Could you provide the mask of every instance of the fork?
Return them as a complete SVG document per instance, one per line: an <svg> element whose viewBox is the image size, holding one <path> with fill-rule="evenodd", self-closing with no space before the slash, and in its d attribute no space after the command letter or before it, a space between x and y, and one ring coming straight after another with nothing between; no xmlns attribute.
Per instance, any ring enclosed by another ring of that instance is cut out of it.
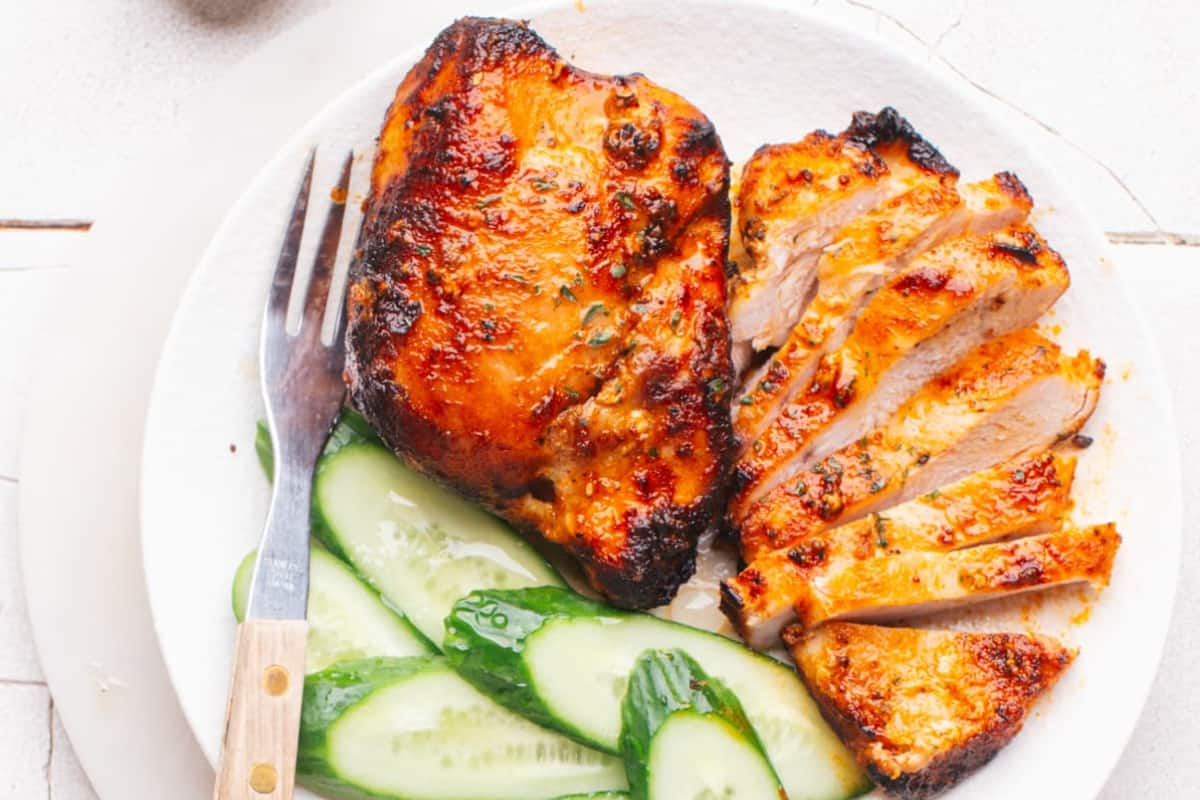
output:
<svg viewBox="0 0 1200 800"><path fill-rule="evenodd" d="M329 297L345 209L353 152L345 160L319 242L297 330L288 331L288 314L316 158L315 147L308 156L270 289L260 337L260 367L267 422L275 454L272 500L253 572L246 615L238 629L220 761L214 791L214 800L289 800L293 795L306 651L311 486L315 464L343 401L342 297ZM327 308L336 321L331 343L322 342L322 327Z"/></svg>

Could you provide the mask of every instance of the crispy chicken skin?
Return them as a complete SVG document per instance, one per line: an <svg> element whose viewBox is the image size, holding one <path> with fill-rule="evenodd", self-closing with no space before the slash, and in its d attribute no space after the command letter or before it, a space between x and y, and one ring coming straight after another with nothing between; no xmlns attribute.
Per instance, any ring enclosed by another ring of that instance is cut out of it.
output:
<svg viewBox="0 0 1200 800"><path fill-rule="evenodd" d="M836 729L870 775L892 795L905 800L923 800L938 795L993 758L1020 730L1032 705L1057 681L1076 655L1052 638L1011 633L958 633L833 622L811 633L792 628L784 634L799 670L827 720Z"/></svg>
<svg viewBox="0 0 1200 800"><path fill-rule="evenodd" d="M695 540L712 519L731 456L729 402L733 377L725 312L725 260L729 226L728 161L710 120L685 100L639 76L601 76L573 68L521 22L466 17L443 31L401 84L383 126L348 302L347 375L352 401L396 452L418 468L470 495L522 529L539 533L577 556L594 587L617 605L641 608L666 603L694 570Z"/></svg>
<svg viewBox="0 0 1200 800"><path fill-rule="evenodd" d="M1069 509L1076 459L1051 452L1028 455L971 475L941 489L839 527L805 536L788 548L769 552L723 585L722 606L744 639L752 646L763 650L774 646L783 627L795 618L794 599L804 596L815 579L847 564L915 552L946 552L980 544L1047 532L1059 526Z"/></svg>

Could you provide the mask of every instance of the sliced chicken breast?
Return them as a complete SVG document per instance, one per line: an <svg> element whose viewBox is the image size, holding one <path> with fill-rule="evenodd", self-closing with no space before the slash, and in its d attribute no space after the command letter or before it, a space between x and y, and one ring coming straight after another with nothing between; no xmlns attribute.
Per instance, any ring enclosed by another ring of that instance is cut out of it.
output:
<svg viewBox="0 0 1200 800"><path fill-rule="evenodd" d="M1060 297L1070 282L1064 261L1031 228L1020 226L989 237L963 236L921 256L892 279L864 308L850 336L840 349L824 358L808 389L776 419L760 439L761 445L742 454L745 473L763 476L744 487L734 502L734 509L748 506L776 485L772 475L798 461L801 470L884 423L889 415L930 379L951 367L982 342L1032 323Z"/></svg>
<svg viewBox="0 0 1200 800"><path fill-rule="evenodd" d="M803 595L811 581L856 562L914 552L944 552L995 541L1047 532L1059 527L1069 508L1076 459L1051 452L1042 452L978 472L944 488L848 524L804 537L788 549L769 552L722 584L722 608L748 644L760 650L774 647L784 626L794 621L793 599Z"/></svg>
<svg viewBox="0 0 1200 800"><path fill-rule="evenodd" d="M782 347L743 383L744 389L733 410L736 432L744 447L758 437L784 406L809 385L823 355L840 347L852 330L860 310L893 273L930 248L965 233L986 235L1024 220L1033 203L1018 178L1004 172L980 183L967 185L956 191L945 176L918 181L911 190L881 205L844 226L818 261L816 295Z"/></svg>
<svg viewBox="0 0 1200 800"><path fill-rule="evenodd" d="M812 632L789 629L786 638L799 670L825 716L873 779L892 795L905 800L922 800L940 794L992 759L1019 732L1033 704L1057 681L1076 654L1052 638L1008 633L962 633L835 623Z"/></svg>
<svg viewBox="0 0 1200 800"><path fill-rule="evenodd" d="M791 466L775 475L776 486L753 505L742 520L734 520L743 558L748 564L770 550L789 547L803 536L924 494L1018 454L1044 448L1078 431L1095 408L1105 365L1085 352L1066 357L1059 346L1029 328L984 342L951 369L928 382L879 428L809 467ZM753 478L735 470L735 480Z"/></svg>
<svg viewBox="0 0 1200 800"><path fill-rule="evenodd" d="M877 114L857 112L848 128L837 136L818 130L797 143L762 146L743 168L735 209L741 239L751 263L742 265L730 293L731 332L735 346L748 342L755 352L782 344L816 292L816 266L825 249L845 224L890 198L902 194L925 175L956 177L958 172L893 109L887 107Z"/></svg>
<svg viewBox="0 0 1200 800"><path fill-rule="evenodd" d="M830 620L885 622L906 619L974 604L1004 596L1068 584L1086 582L1097 588L1106 587L1121 538L1112 523L1079 529L1071 528L1011 542L981 545L948 553L912 552L853 562L814 576L793 600L799 625L810 629Z"/></svg>

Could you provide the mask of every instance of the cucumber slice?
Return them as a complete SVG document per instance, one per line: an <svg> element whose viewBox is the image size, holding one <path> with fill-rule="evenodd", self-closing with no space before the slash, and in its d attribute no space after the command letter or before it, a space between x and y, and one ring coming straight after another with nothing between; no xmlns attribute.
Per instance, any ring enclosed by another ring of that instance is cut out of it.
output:
<svg viewBox="0 0 1200 800"><path fill-rule="evenodd" d="M848 751L820 716L819 710L792 669L724 637L647 615L615 610L558 587L508 591L477 591L458 603L447 621L444 649L448 658L464 677L505 706L537 722L606 752L619 752L620 706L632 667L640 653L653 648L681 648L690 654L707 672L723 681L739 698L791 800L841 800L866 792L871 785Z"/></svg>
<svg viewBox="0 0 1200 800"><path fill-rule="evenodd" d="M314 533L335 553L352 565L393 606L400 609L421 633L436 643L442 639L445 618L456 600L475 589L562 585L560 577L530 545L502 521L409 468L376 441L364 439L347 443L319 460L314 485Z"/></svg>
<svg viewBox="0 0 1200 800"><path fill-rule="evenodd" d="M416 656L436 652L432 645L409 625L403 617L385 607L376 593L362 582L349 568L322 548L315 546L310 551L307 652L306 673L317 672L338 661L355 660L373 656ZM239 566L233 585L233 610L239 622L243 620L256 553L251 552Z"/></svg>
<svg viewBox="0 0 1200 800"><path fill-rule="evenodd" d="M679 649L644 652L635 662L622 705L621 745L633 800L672 800L714 798L776 798L784 796L780 782L736 696L720 680L710 677L692 658Z"/></svg>
<svg viewBox="0 0 1200 800"><path fill-rule="evenodd" d="M326 796L354 800L536 800L609 789L621 789L626 785L621 760L589 749L523 719L500 707L459 677L441 657L398 658L345 662L306 679L297 769L300 782Z"/></svg>

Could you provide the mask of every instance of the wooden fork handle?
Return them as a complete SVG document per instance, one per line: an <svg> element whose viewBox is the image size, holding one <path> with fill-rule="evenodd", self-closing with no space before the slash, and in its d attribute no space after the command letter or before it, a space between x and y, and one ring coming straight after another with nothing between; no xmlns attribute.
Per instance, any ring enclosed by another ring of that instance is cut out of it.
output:
<svg viewBox="0 0 1200 800"><path fill-rule="evenodd" d="M224 735L213 800L292 800L305 669L307 621L250 619L238 626L234 666L229 692Z"/></svg>

